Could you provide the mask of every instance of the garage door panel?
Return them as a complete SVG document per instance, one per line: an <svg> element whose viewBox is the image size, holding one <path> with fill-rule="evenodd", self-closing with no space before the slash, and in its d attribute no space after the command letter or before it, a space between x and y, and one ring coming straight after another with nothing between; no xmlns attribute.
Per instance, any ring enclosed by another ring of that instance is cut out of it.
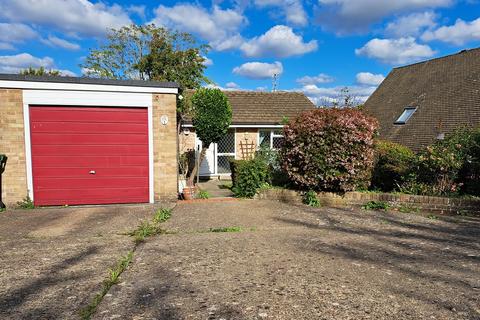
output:
<svg viewBox="0 0 480 320"><path fill-rule="evenodd" d="M128 123L137 123L142 124L146 122L148 118L148 115L143 108L111 108L114 109L118 109L120 112L113 113L107 108L77 107L61 107L62 109L55 107L42 106L35 110L30 109L30 114L33 119L32 123L44 121L59 121L57 122L67 121L75 123L80 122L109 123L109 122Z"/></svg>
<svg viewBox="0 0 480 320"><path fill-rule="evenodd" d="M148 144L147 134L129 134L123 133L119 134L105 133L101 134L97 133L89 133L79 134L64 133L60 135L57 133L34 133L31 138L32 144L39 145L112 145L133 144L138 144L145 143L146 139Z"/></svg>
<svg viewBox="0 0 480 320"><path fill-rule="evenodd" d="M37 179L45 177L57 178L61 177L66 178L80 178L85 177L85 174L89 172L89 168L67 167L51 167L47 168L36 168L35 176ZM148 176L149 171L147 166L127 166L129 167L115 168L96 168L96 177L137 177L139 176L144 177Z"/></svg>
<svg viewBox="0 0 480 320"><path fill-rule="evenodd" d="M96 176L94 177L76 177L75 182L72 184L72 177L38 177L36 180L36 184L37 190L50 189L48 190L68 188L71 189L96 188L112 188L109 183L115 183L116 186L127 186L130 188L141 188L148 184L148 179L140 177L114 177Z"/></svg>
<svg viewBox="0 0 480 320"><path fill-rule="evenodd" d="M36 157L36 168L69 167L76 167L87 168L94 170L99 167L116 167L114 168L133 166L144 166L148 167L148 159L142 156L92 156L85 155L81 156L40 156Z"/></svg>
<svg viewBox="0 0 480 320"><path fill-rule="evenodd" d="M53 156L83 156L93 154L97 156L121 156L127 154L148 154L148 144L135 144L127 145L123 145L74 145L76 146L68 145L32 145L32 152L36 154L47 154Z"/></svg>
<svg viewBox="0 0 480 320"><path fill-rule="evenodd" d="M32 162L34 201L36 205L58 205L149 202L149 172L148 113L146 108L82 107L62 107L30 106ZM96 174L91 174L92 169Z"/></svg>
<svg viewBox="0 0 480 320"><path fill-rule="evenodd" d="M64 133L83 133L87 132L90 134L101 134L107 132L120 134L129 133L148 134L148 130L143 123L100 123L84 122L61 122L37 121L31 124L31 132L36 133L56 133L60 131Z"/></svg>

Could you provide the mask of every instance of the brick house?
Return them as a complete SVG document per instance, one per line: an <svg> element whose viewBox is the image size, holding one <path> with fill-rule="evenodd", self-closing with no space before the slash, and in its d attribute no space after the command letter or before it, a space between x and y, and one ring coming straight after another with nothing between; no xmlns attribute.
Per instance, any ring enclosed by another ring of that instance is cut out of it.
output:
<svg viewBox="0 0 480 320"><path fill-rule="evenodd" d="M233 113L230 129L226 136L219 142L210 146L200 168L200 175L204 177L218 177L230 175L229 159L246 159L252 157L255 151L261 146L271 148L278 148L282 141L282 120L294 118L302 112L316 107L303 93L293 92L267 92L245 91L224 91L231 105ZM180 153L200 147L201 143L195 134L192 124L187 122L182 128L179 139Z"/></svg>
<svg viewBox="0 0 480 320"><path fill-rule="evenodd" d="M0 74L0 153L8 156L7 168L3 175L2 197L7 206L13 204L29 195L36 205L58 205L151 202L177 198L177 150L176 103L177 85L173 83L109 80L67 77L46 77Z"/></svg>
<svg viewBox="0 0 480 320"><path fill-rule="evenodd" d="M393 69L384 81L366 102L364 106L365 110L380 121L380 137L389 140L405 145L416 151L420 150L461 126L467 126L476 127L480 125L480 48L469 50L465 50L456 54Z"/></svg>

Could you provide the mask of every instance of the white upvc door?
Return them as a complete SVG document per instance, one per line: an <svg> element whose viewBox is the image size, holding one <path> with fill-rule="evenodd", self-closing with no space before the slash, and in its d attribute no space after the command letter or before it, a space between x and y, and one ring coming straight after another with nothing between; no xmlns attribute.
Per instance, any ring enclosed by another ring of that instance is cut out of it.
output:
<svg viewBox="0 0 480 320"><path fill-rule="evenodd" d="M236 149L235 134L235 130L229 130L225 137L218 143L211 144L207 150L205 157L200 166L199 175L202 176L225 175L230 174L230 165L229 163L231 158L235 159ZM202 143L197 137L196 140L196 150L200 150Z"/></svg>

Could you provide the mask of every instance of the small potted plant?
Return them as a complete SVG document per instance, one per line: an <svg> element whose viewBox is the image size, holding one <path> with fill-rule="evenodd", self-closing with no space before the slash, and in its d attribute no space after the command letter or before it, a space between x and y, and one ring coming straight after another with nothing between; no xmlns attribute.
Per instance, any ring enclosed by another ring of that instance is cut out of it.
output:
<svg viewBox="0 0 480 320"><path fill-rule="evenodd" d="M182 193L184 199L186 200L193 199L196 192L196 188L193 184L188 182L188 177L191 173L191 168L193 168L192 164L195 160L194 155L194 150L189 150L180 155L179 160L179 192Z"/></svg>

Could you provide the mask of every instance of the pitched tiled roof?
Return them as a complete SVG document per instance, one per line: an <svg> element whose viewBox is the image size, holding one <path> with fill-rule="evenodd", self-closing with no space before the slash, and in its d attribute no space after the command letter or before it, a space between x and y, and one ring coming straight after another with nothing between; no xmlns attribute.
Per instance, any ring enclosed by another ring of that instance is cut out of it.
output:
<svg viewBox="0 0 480 320"><path fill-rule="evenodd" d="M459 126L480 126L480 48L469 50L465 50L460 53L407 66L393 69L386 79L365 103L365 110L377 118L380 123L380 137L386 139L403 144L417 151L434 142L437 136L442 133L447 134ZM405 107L409 106L418 108L410 119L405 125L395 125L394 123L402 113Z"/></svg>
<svg viewBox="0 0 480 320"><path fill-rule="evenodd" d="M302 93L298 92L270 92L248 91L229 91L227 90L223 92L227 96L232 107L233 114L232 119L232 124L243 124L262 125L281 124L283 117L286 117L290 119L294 118L304 111L315 108L314 104Z"/></svg>

